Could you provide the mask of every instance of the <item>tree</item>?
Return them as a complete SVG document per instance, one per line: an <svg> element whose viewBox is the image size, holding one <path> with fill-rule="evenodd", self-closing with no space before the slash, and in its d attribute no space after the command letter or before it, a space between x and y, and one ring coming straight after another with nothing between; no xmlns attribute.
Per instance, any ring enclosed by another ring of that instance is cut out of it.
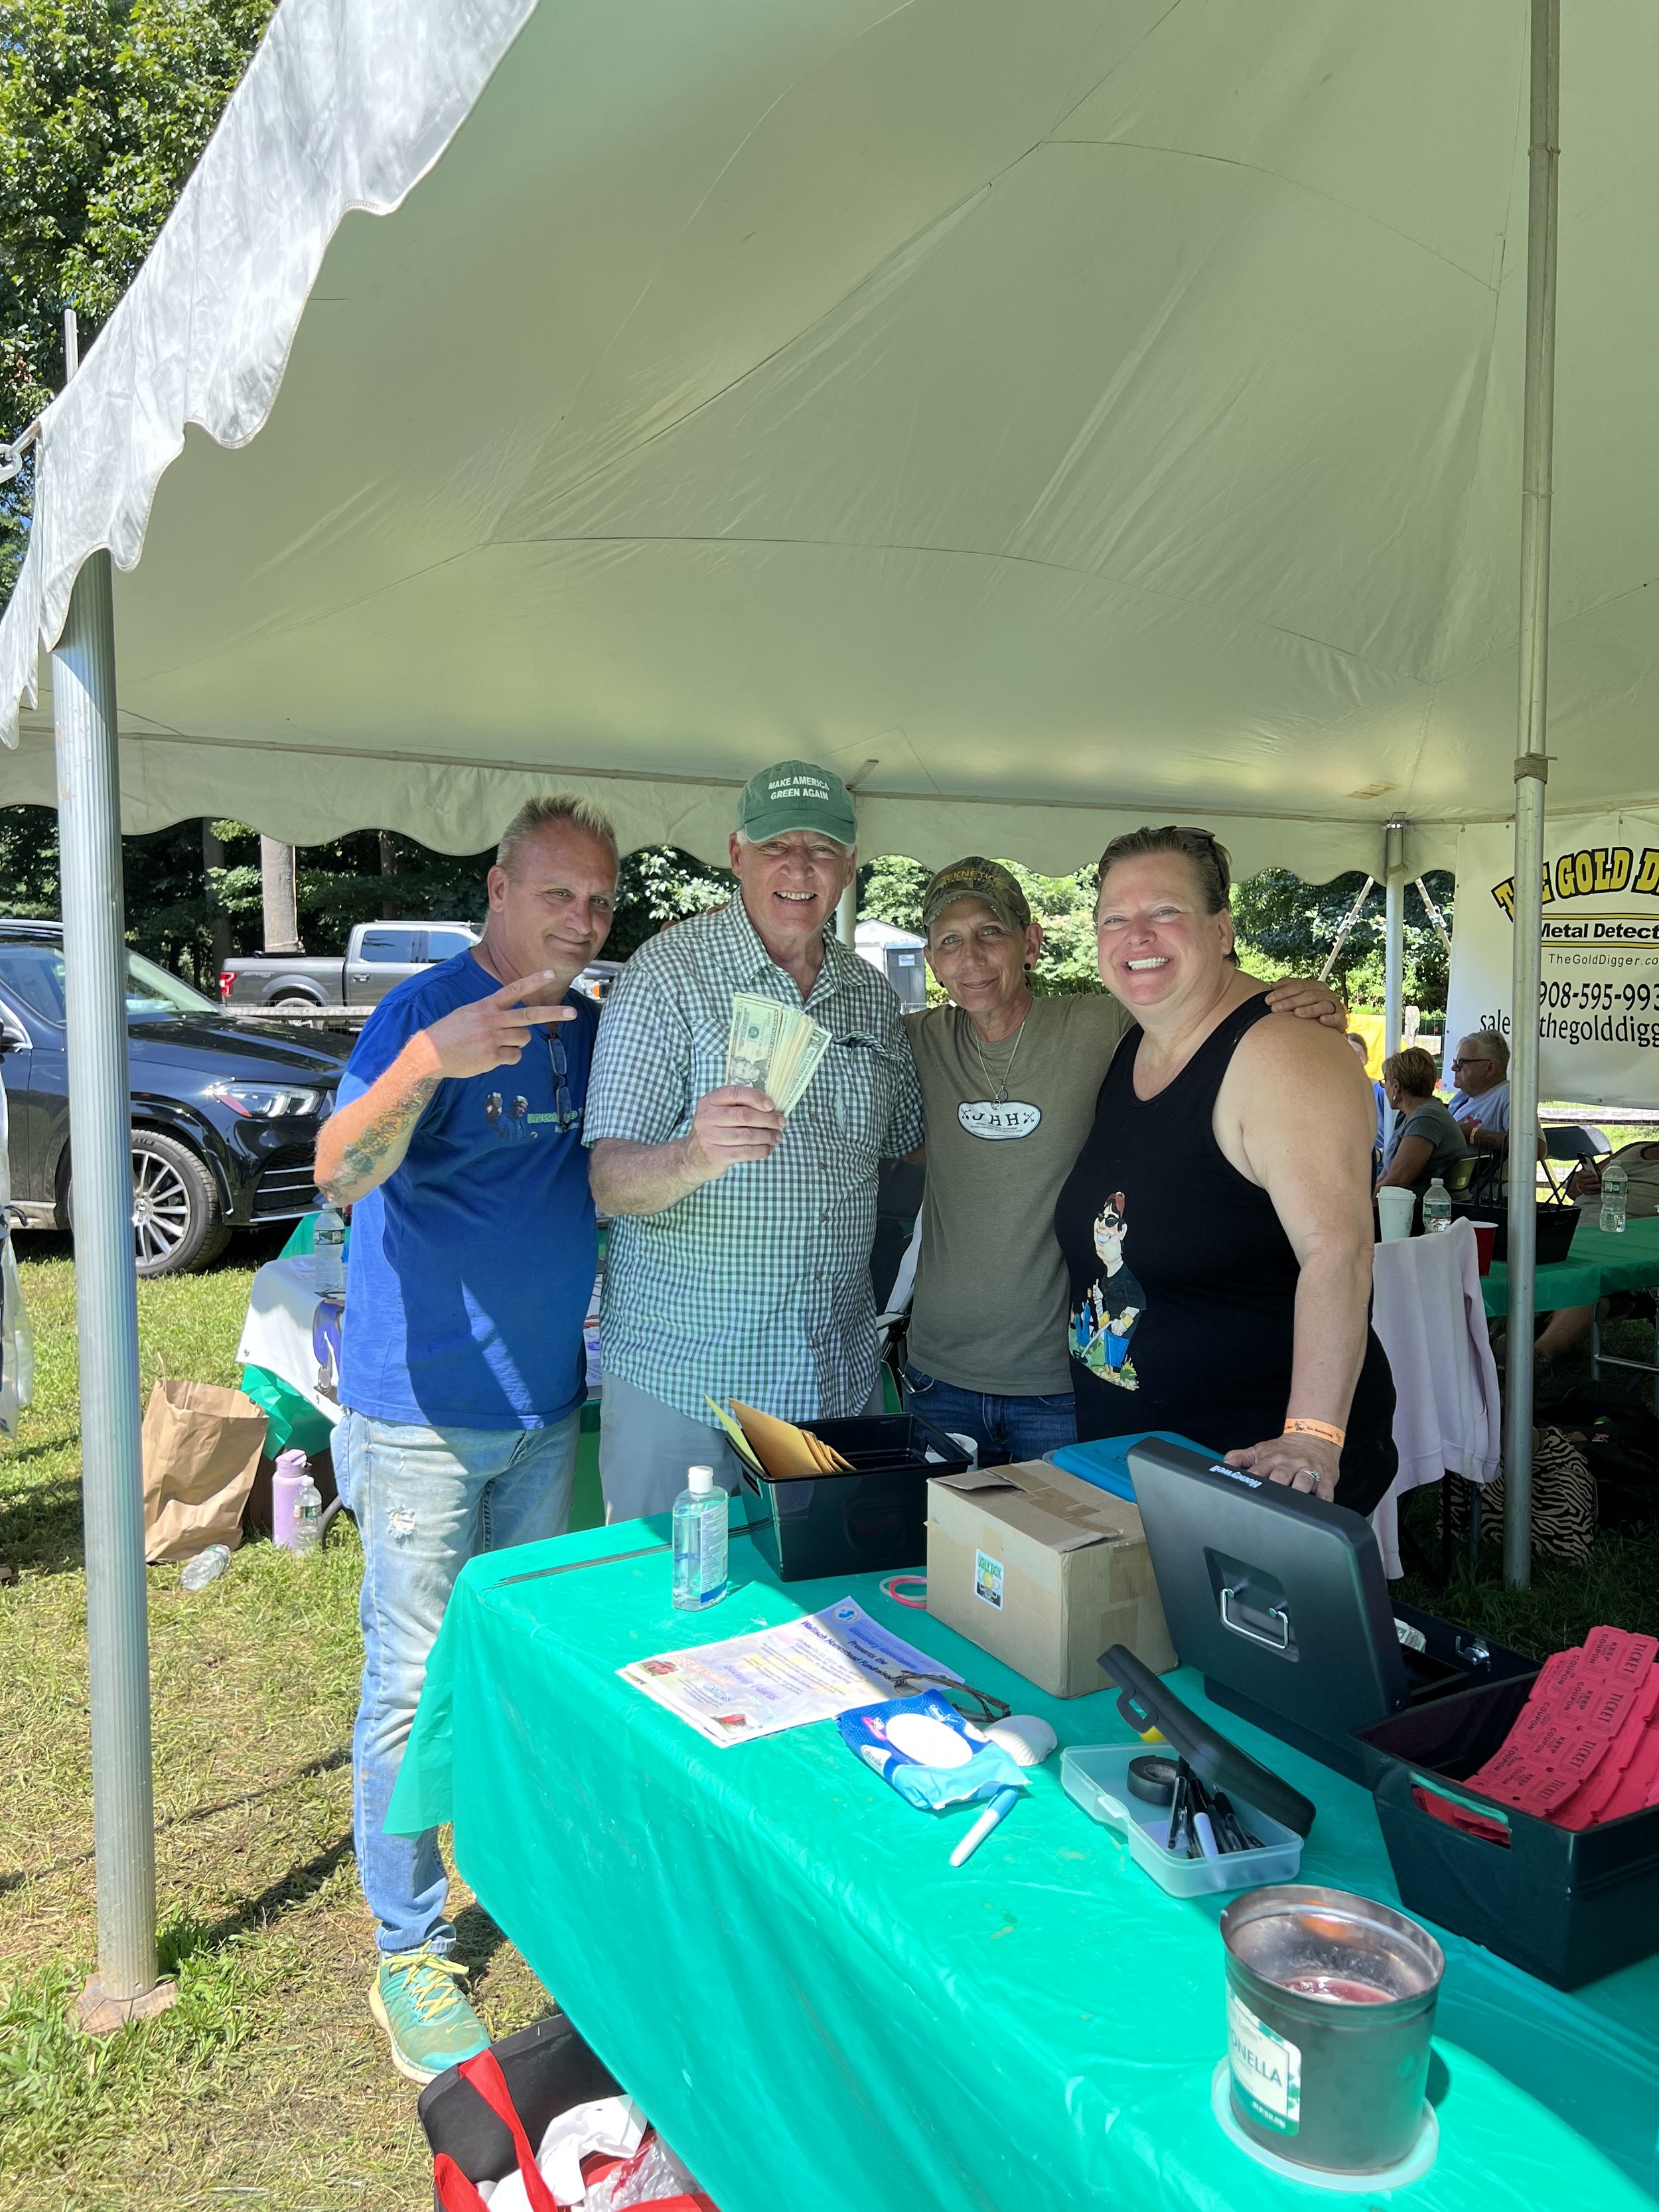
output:
<svg viewBox="0 0 1659 2212"><path fill-rule="evenodd" d="M1264 977L1318 972L1365 878L1355 871L1322 884L1308 884L1286 870L1269 869L1235 887L1232 904L1243 965ZM1352 1004L1382 1004L1384 954L1384 893L1375 885L1334 964L1330 980ZM1413 884L1404 892L1404 997L1425 1011L1443 1011L1447 994L1449 955ZM1455 902L1455 881L1449 872L1435 871L1424 881L1449 931Z"/></svg>
<svg viewBox="0 0 1659 2212"><path fill-rule="evenodd" d="M709 868L689 854L670 846L641 848L624 857L619 873L617 905L612 930L601 957L625 961L639 945L669 923L720 905L734 893L735 879L727 870Z"/></svg>
<svg viewBox="0 0 1659 2212"><path fill-rule="evenodd" d="M62 309L75 307L84 352L148 252L263 33L275 0L0 0L0 437L16 434L38 413L63 383ZM33 473L27 462L22 475L0 489L0 605L9 595L26 544Z"/></svg>
<svg viewBox="0 0 1659 2212"><path fill-rule="evenodd" d="M127 943L212 994L221 951L252 954L261 950L263 909L258 832L243 823L222 819L206 825L221 844L221 864L207 864L200 821L190 820L156 832L122 839ZM368 830L299 851L296 892L303 938L313 951L341 953L354 924L386 917L389 902L398 917L483 921L489 908L485 880L494 848L468 855L440 854L398 833ZM602 957L622 960L665 923L719 904L732 893L732 878L671 847L653 847L631 853L621 864L615 921ZM56 814L49 806L0 806L0 916L55 920L60 914ZM216 945L216 919L225 931Z"/></svg>

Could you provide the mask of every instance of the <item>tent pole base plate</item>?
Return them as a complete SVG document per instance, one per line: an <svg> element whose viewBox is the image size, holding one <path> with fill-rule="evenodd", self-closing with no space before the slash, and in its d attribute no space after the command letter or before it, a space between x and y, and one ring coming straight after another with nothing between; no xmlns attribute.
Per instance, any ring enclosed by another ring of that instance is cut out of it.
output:
<svg viewBox="0 0 1659 2212"><path fill-rule="evenodd" d="M99 2037L114 2033L132 2021L152 2017L173 2006L179 1995L177 1982L163 1979L142 1995L129 1998L107 1997L103 1994L99 1976L89 1977L75 2002L70 2023L79 2033Z"/></svg>

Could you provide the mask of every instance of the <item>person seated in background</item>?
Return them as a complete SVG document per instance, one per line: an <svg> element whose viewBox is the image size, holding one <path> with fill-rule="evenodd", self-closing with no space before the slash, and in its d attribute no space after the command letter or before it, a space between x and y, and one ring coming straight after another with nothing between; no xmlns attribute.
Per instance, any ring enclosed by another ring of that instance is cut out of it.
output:
<svg viewBox="0 0 1659 2212"><path fill-rule="evenodd" d="M1421 1196L1436 1177L1443 1178L1450 1167L1468 1157L1472 1149L1456 1120L1434 1094L1438 1075L1434 1060L1425 1049L1410 1047L1383 1060L1382 1079L1388 1102L1397 1119L1384 1151L1382 1169L1376 1187L1407 1188Z"/></svg>
<svg viewBox="0 0 1659 2212"><path fill-rule="evenodd" d="M1595 1220L1600 1211L1602 1176L1606 1167L1616 1162L1627 1174L1626 1219L1652 1218L1659 1213L1659 1143L1636 1142L1618 1149L1599 1165L1587 1163L1573 1173L1566 1183L1566 1194L1577 1202L1579 1212ZM1595 1309L1589 1305L1556 1310L1535 1342L1534 1358L1546 1363L1568 1353L1589 1337Z"/></svg>
<svg viewBox="0 0 1659 2212"><path fill-rule="evenodd" d="M1504 1158L1509 1151L1510 1121L1509 1045L1496 1031L1483 1031L1461 1038L1449 1071L1455 1085L1448 1111L1474 1150Z"/></svg>
<svg viewBox="0 0 1659 2212"><path fill-rule="evenodd" d="M1477 1187L1490 1195L1499 1192L1507 1182L1507 1163L1510 1148L1510 1092L1508 1077L1510 1050L1506 1039L1493 1030L1483 1030L1461 1038L1449 1072L1456 1086L1447 1107L1473 1149L1482 1156L1484 1165ZM1535 1138L1535 1158L1545 1158L1542 1133Z"/></svg>

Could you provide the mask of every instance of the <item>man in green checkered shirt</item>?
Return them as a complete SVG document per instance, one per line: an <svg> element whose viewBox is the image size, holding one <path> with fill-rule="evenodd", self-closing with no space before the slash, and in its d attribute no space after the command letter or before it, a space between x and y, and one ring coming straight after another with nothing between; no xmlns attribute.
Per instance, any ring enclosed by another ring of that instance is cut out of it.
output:
<svg viewBox="0 0 1659 2212"><path fill-rule="evenodd" d="M611 1219L600 1326L604 1362L600 1467L609 1520L668 1510L691 1463L711 1464L728 1489L738 1487L738 1463L705 1402L733 1398L799 1421L857 1414L872 1401L879 1373L869 1269L879 1161L915 1151L923 1136L920 1091L896 997L884 976L825 933L855 866L854 806L839 777L814 763L787 760L756 775L743 791L729 852L740 893L722 908L672 927L635 952L605 1003L584 1119L595 1200ZM759 1091L724 1082L733 997L738 991L776 999L809 1014L832 1039L805 1092L786 1121Z"/></svg>

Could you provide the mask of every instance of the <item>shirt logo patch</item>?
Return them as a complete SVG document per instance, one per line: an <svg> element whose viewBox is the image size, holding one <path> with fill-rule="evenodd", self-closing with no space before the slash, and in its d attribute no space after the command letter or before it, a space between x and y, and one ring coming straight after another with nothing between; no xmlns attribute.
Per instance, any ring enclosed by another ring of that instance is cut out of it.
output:
<svg viewBox="0 0 1659 2212"><path fill-rule="evenodd" d="M533 1139L533 1133L527 1126L529 1121L550 1117L530 1116L528 1109L528 1099L521 1094L515 1095L507 1102L500 1092L491 1091L484 1098L484 1113L486 1121L497 1140L529 1141Z"/></svg>
<svg viewBox="0 0 1659 2212"><path fill-rule="evenodd" d="M1003 1101L979 1100L964 1102L957 1108L959 1123L968 1133L986 1140L1020 1139L1034 1133L1043 1119L1041 1109L1031 1103L1015 1100Z"/></svg>

